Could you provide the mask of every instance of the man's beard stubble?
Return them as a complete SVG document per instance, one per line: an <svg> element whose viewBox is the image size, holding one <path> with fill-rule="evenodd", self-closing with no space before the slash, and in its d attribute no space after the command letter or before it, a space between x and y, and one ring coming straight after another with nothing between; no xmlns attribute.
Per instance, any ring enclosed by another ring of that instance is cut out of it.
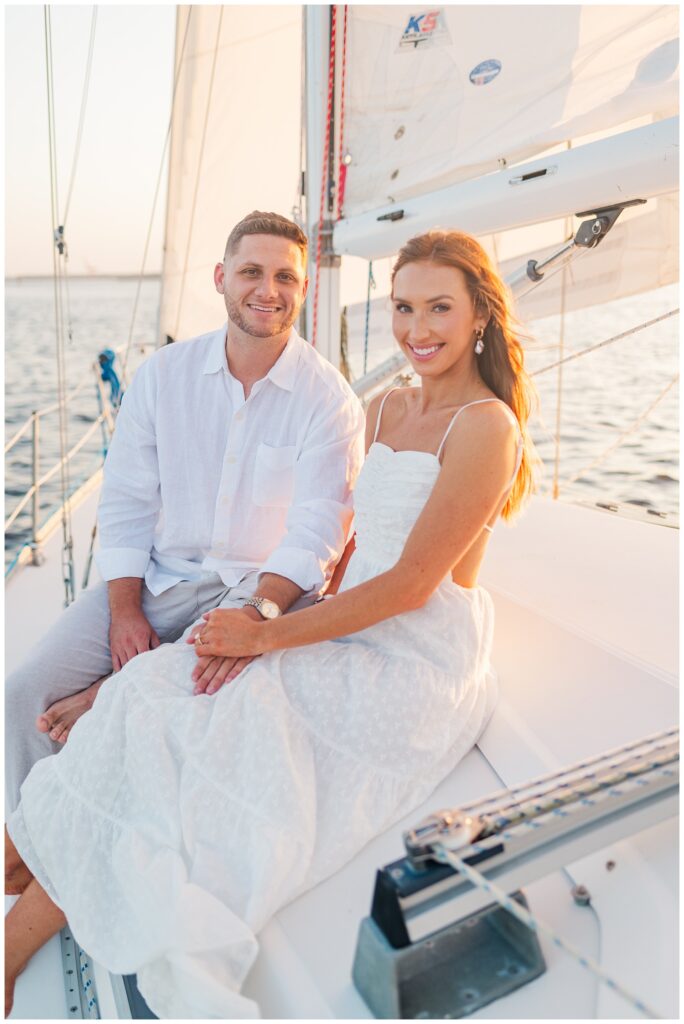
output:
<svg viewBox="0 0 684 1024"><path fill-rule="evenodd" d="M292 327L299 313L299 309L292 310L289 317L286 313L279 322L275 323L269 328L258 329L243 316L239 309L239 305L235 302L224 292L225 303L228 317L234 325L248 335L257 338L265 339L282 334Z"/></svg>

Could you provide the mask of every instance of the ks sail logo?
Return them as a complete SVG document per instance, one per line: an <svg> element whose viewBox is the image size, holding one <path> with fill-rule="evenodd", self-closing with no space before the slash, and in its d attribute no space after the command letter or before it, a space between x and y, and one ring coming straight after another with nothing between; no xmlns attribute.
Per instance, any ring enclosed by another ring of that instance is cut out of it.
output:
<svg viewBox="0 0 684 1024"><path fill-rule="evenodd" d="M433 9L409 15L399 43L399 49L421 49L434 43L437 38L442 37L448 40L448 34L445 24L442 9Z"/></svg>

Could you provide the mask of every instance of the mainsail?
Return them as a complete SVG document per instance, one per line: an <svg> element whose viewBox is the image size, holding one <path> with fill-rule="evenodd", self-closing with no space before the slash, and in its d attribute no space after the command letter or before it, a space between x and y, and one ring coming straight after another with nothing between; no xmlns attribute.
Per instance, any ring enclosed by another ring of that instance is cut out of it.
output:
<svg viewBox="0 0 684 1024"><path fill-rule="evenodd" d="M374 5L350 7L349 19L344 154L347 164L343 221L334 234L339 251L366 256L394 251L412 234L429 226L462 227L477 235L499 263L504 275L533 258L541 260L575 232L572 216L584 210L578 187L573 194L572 171L542 185L544 190L564 188L551 220L542 206L520 212L523 189L501 190L497 217L492 219L491 198L499 182L509 184L521 162L538 174L552 153L559 168L571 163L578 149L604 139L646 139L634 146L643 167L652 124L664 146L656 156L672 164L665 175L659 166L653 182L639 171L630 181L644 182L645 205L626 210L605 242L568 269L565 309L577 308L655 288L677 279L677 133L678 87L678 13L675 6L450 6L437 9ZM559 311L560 277L524 297L519 308L528 319ZM620 174L609 168L600 191L608 203L642 195L624 196ZM590 170L598 180L603 171L601 147L596 144ZM518 224L543 223L542 228L506 229ZM394 221L386 215L402 210L403 216Z"/></svg>
<svg viewBox="0 0 684 1024"><path fill-rule="evenodd" d="M678 68L677 10L675 6L451 6L433 10L407 7L354 5L350 9L347 79L349 83L344 142L351 159L346 180L345 215L349 216L487 174L530 158L554 146L631 123L640 118L663 118L677 114Z"/></svg>
<svg viewBox="0 0 684 1024"><path fill-rule="evenodd" d="M333 177L343 161L347 164L343 216L332 239L337 251L374 259L376 279L388 280L378 257L394 252L413 231L411 217L378 224L382 212L431 200L430 226L464 227L478 236L506 274L532 258L540 260L574 233L583 206L572 190L572 172L565 175L562 201L552 213L528 208L522 228L517 197L503 203L494 228L483 215L480 224L470 201L471 223L458 225L458 190L484 193L524 164L553 156L565 169L582 149L596 144L596 176L601 174L599 142L606 139L649 138L649 127L665 144L663 160L670 166L645 193L646 204L625 210L605 242L576 261L564 274L566 310L658 288L677 279L676 115L678 108L678 13L675 6L546 5L411 7L400 5L338 6ZM178 7L176 54L178 86L174 108L160 334L179 340L215 326L224 311L211 286L212 265L221 257L228 228L253 207L290 213L299 200L302 161L303 85L302 8L298 6L206 6ZM559 310L560 274L523 298L520 309L527 320ZM347 305L366 298L365 262L342 259L342 296ZM602 195L620 202L622 182L608 170ZM317 210L321 181L307 181L310 211ZM306 140L311 152L323 150L324 124ZM641 164L649 146L636 144ZM364 245L341 244L352 235ZM344 16L346 46L339 45ZM337 314L328 311L327 324L335 324ZM344 123L341 149L337 129ZM561 174L547 186L557 189Z"/></svg>

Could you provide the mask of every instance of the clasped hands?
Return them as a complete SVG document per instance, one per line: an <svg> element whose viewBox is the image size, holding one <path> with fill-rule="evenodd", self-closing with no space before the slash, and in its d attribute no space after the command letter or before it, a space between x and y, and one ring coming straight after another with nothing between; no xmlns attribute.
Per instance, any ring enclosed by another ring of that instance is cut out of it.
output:
<svg viewBox="0 0 684 1024"><path fill-rule="evenodd" d="M265 651L263 631L266 624L254 608L232 609L219 608L203 614L204 623L196 625L187 638L187 642L194 645L198 660L192 675L195 694L213 694L225 683L231 681L257 656Z"/></svg>

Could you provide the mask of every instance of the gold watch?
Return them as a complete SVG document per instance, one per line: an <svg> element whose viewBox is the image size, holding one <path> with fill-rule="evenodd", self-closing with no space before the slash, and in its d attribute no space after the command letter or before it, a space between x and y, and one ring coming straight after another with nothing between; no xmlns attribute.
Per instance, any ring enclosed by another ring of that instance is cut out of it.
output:
<svg viewBox="0 0 684 1024"><path fill-rule="evenodd" d="M251 606L256 608L262 617L268 620L276 618L282 615L282 611L275 602L267 598L258 596L253 597L246 601L243 607Z"/></svg>

